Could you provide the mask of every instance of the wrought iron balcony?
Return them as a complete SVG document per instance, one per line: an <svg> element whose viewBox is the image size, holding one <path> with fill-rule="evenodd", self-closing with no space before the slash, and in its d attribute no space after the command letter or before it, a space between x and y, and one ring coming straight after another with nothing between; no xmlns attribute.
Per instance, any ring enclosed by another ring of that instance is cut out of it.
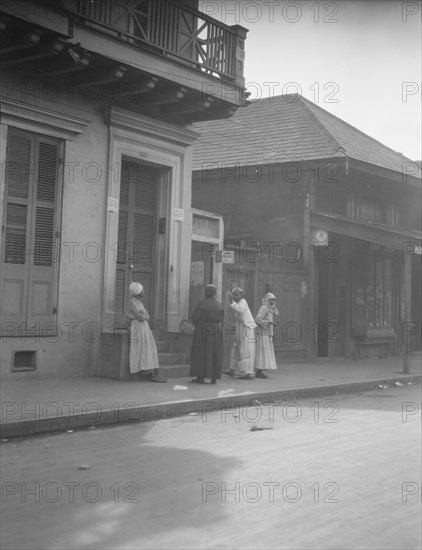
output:
<svg viewBox="0 0 422 550"><path fill-rule="evenodd" d="M243 74L244 42L247 30L237 25L230 27L176 0L63 0L61 8L70 14L74 21L78 23L131 45L166 57L212 76L243 86L244 82Z"/></svg>

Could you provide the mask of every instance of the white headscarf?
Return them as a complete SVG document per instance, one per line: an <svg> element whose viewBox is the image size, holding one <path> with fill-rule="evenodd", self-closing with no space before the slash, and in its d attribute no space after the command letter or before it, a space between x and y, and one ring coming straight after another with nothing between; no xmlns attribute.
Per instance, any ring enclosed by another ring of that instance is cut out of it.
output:
<svg viewBox="0 0 422 550"><path fill-rule="evenodd" d="M262 302L264 306L265 306L274 314L278 315L279 313L277 306L274 304L272 307L269 303L269 300L272 299L276 299L275 295L271 293L267 293L264 297Z"/></svg>
<svg viewBox="0 0 422 550"><path fill-rule="evenodd" d="M132 282L129 286L129 293L130 297L133 297L139 295L143 290L143 286L138 282Z"/></svg>

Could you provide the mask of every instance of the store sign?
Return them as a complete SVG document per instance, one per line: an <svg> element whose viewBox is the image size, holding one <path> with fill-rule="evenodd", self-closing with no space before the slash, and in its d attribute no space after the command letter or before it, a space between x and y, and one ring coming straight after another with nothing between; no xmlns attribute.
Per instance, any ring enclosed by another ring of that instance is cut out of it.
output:
<svg viewBox="0 0 422 550"><path fill-rule="evenodd" d="M314 232L314 236L313 240L315 246L327 246L328 244L328 233L326 230L320 229L315 229Z"/></svg>
<svg viewBox="0 0 422 550"><path fill-rule="evenodd" d="M218 251L216 254L216 261L217 263L230 264L234 264L235 262L235 251L226 251L222 250L224 251Z"/></svg>
<svg viewBox="0 0 422 550"><path fill-rule="evenodd" d="M108 196L107 210L110 212L118 212L119 210L119 202L117 198L109 197Z"/></svg>
<svg viewBox="0 0 422 550"><path fill-rule="evenodd" d="M203 261L193 261L191 264L191 286L203 285L204 283L204 276L205 272L204 263Z"/></svg>
<svg viewBox="0 0 422 550"><path fill-rule="evenodd" d="M175 221L179 221L183 222L184 220L184 210L181 208L173 208L172 211L172 220Z"/></svg>

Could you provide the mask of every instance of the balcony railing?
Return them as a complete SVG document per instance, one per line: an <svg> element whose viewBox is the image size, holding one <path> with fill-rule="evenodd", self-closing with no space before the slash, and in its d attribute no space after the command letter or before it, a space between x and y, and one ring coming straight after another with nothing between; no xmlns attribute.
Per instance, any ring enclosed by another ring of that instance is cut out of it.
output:
<svg viewBox="0 0 422 550"><path fill-rule="evenodd" d="M118 39L135 47L162 55L218 78L243 84L243 46L247 31L238 25L231 27L211 18L199 11L172 0L76 0L72 1L64 0L62 5L72 16L79 23Z"/></svg>

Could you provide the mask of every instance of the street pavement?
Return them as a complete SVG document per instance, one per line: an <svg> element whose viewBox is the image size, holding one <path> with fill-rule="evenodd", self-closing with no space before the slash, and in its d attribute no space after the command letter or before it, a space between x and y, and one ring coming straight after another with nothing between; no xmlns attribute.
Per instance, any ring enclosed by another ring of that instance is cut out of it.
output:
<svg viewBox="0 0 422 550"><path fill-rule="evenodd" d="M3 380L1 386L1 438L5 438L57 431L63 431L115 423L122 423L159 418L206 410L245 405L255 400L266 401L332 394L376 388L380 385L393 385L397 383L419 383L421 379L421 355L411 356L410 375L402 375L402 358L354 360L334 359L321 359L311 363L280 364L267 380L257 379L252 381L236 380L224 375L217 385L191 383L189 378L169 378L165 384L137 380L133 381L118 381L99 377L42 379L20 373L12 380Z"/></svg>
<svg viewBox="0 0 422 550"><path fill-rule="evenodd" d="M371 391L252 405L232 409L189 414L179 417L11 440L2 444L2 505L1 546L2 550L27 549L260 549L398 549L415 550L421 548L421 428L420 385L376 389Z"/></svg>

